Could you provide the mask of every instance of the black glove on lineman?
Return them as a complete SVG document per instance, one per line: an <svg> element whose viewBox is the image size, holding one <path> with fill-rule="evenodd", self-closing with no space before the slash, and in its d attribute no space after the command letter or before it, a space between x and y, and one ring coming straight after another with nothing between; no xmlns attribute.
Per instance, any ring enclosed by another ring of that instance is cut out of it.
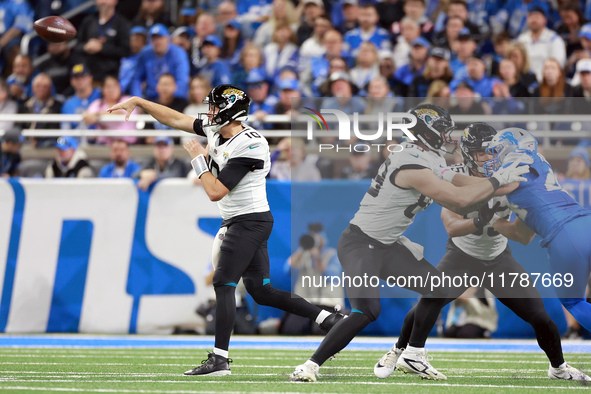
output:
<svg viewBox="0 0 591 394"><path fill-rule="evenodd" d="M499 211L500 201L495 204L491 208L488 203L481 207L478 212L478 217L474 218L473 222L476 228L481 229L488 224L493 217L496 212Z"/></svg>

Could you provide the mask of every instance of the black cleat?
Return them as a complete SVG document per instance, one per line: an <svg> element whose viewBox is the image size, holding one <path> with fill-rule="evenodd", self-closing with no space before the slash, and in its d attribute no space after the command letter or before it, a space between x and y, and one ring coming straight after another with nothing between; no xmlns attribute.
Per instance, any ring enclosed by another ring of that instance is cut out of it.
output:
<svg viewBox="0 0 591 394"><path fill-rule="evenodd" d="M347 317L347 316L339 312L340 308L335 308L335 312L332 313L327 317L325 319L321 324L319 324L320 328L325 331L328 332L340 321Z"/></svg>
<svg viewBox="0 0 591 394"><path fill-rule="evenodd" d="M202 361L202 365L191 370L184 372L184 375L197 375L218 376L222 376L231 375L229 364L233 360L213 353L208 353L208 359Z"/></svg>

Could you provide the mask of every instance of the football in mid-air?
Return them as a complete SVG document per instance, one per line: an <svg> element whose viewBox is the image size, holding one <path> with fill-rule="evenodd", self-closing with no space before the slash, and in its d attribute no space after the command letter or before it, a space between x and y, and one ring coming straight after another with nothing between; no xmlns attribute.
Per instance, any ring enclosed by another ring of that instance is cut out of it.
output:
<svg viewBox="0 0 591 394"><path fill-rule="evenodd" d="M67 41L75 37L77 32L77 31L70 21L59 16L48 16L34 22L34 28L40 37L46 41L53 43L57 43Z"/></svg>

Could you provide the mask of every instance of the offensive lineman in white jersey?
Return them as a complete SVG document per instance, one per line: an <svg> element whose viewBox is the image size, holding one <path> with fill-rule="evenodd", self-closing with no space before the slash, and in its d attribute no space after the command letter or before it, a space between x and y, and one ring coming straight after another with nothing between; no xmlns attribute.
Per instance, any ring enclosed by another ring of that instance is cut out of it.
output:
<svg viewBox="0 0 591 394"><path fill-rule="evenodd" d="M413 243L402 235L419 211L423 210L434 201L443 206L462 214L473 211L488 201L501 186L525 180L521 175L529 170L526 165L506 167L507 171L495 173L491 182L460 175L446 168L444 156L452 142L448 134L454 129L454 123L448 113L443 108L429 104L422 104L408 111L417 118L417 124L410 130L418 140L416 144L406 143L402 152L392 152L382 165L362 201L360 208L340 238L337 250L345 275L349 277L415 277L420 276L424 283L407 283L405 287L425 295L429 294L435 297L446 297L446 292L439 289L431 292L427 283L428 276L439 276L440 272L423 258L421 246ZM351 315L336 324L310 359L295 368L289 379L296 381L316 381L320 365L343 348L365 327L380 315L379 288L371 286L359 287L347 286L347 293L352 308ZM410 337L410 344L416 345L411 357L438 373L426 360L424 346ZM427 328L422 319L415 319L412 334L419 336ZM417 308L417 314L421 317L421 310Z"/></svg>
<svg viewBox="0 0 591 394"><path fill-rule="evenodd" d="M450 277L467 275L486 278L483 286L487 288L505 305L533 327L538 343L550 361L548 376L552 379L590 380L588 376L567 364L563 357L559 330L546 311L539 293L535 287L508 286L504 288L487 281L491 273L496 279L502 274L509 276L527 274L521 265L516 262L507 243L507 238L528 245L536 234L518 218L513 222L508 221L510 214L507 197L493 197L491 206L485 205L480 210L462 216L442 207L441 218L450 237L447 244L447 250L436 269ZM407 347L415 319L428 320L434 323L439 315L441 308L461 295L468 288L460 286L450 290L446 298L440 300L439 308L429 308L430 315L417 315L415 311L418 305L411 309L406 317L397 343L374 365L374 374L379 378L385 379L391 375L395 369L418 375L425 379L442 380L446 377L440 373L436 374L420 365L406 359L403 350ZM450 167L455 171L481 178L485 177L483 163L492 158L485 150L496 134L496 130L484 122L468 125L459 141L464 163Z"/></svg>
<svg viewBox="0 0 591 394"><path fill-rule="evenodd" d="M202 147L195 138L184 145L192 159L191 164L202 182L203 187L210 199L217 202L223 220L220 230L215 238L212 256L215 269L213 283L216 295L216 322L215 346L202 365L186 372L185 375L211 376L230 375L228 352L230 336L234 326L236 309L235 288L241 277L247 290L258 304L275 307L296 315L303 316L315 321L326 331L343 318L342 314L328 312L296 295L275 289L270 283L267 244L273 225L273 219L266 197L266 177L270 168L270 154L267 140L250 127L242 123L249 114L250 99L242 89L231 85L221 85L212 89L204 102L210 105L206 120L196 119L155 103L136 97L111 107L108 111L126 110L126 121L135 107L139 107L158 121L172 128L207 137L209 150Z"/></svg>

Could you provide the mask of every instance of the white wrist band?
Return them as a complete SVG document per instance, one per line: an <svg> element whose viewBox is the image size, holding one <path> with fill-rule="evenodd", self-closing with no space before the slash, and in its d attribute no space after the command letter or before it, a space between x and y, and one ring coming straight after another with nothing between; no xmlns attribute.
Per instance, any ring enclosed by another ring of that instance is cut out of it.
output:
<svg viewBox="0 0 591 394"><path fill-rule="evenodd" d="M201 154L191 160L191 164L199 179L206 172L210 172L206 162L205 157L203 154Z"/></svg>

